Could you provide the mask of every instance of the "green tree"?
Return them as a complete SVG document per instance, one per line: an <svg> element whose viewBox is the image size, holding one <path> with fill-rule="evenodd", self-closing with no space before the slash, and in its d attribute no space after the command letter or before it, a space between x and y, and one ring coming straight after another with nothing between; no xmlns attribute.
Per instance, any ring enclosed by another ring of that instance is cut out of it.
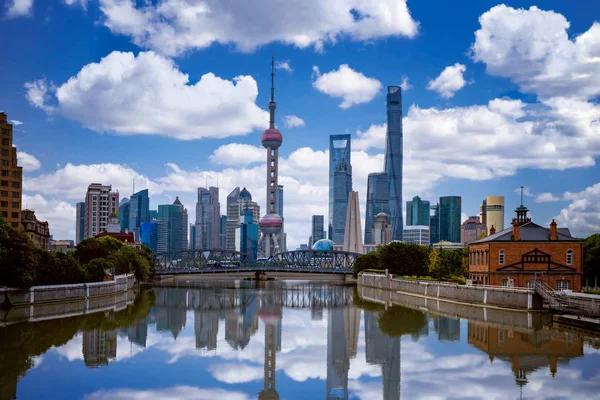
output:
<svg viewBox="0 0 600 400"><path fill-rule="evenodd" d="M359 256L356 260L354 264L353 276L356 278L358 275L358 273L367 269L380 269L380 259L378 251L375 251Z"/></svg>
<svg viewBox="0 0 600 400"><path fill-rule="evenodd" d="M487 232L483 232L477 239L478 240L485 238L488 236Z"/></svg>
<svg viewBox="0 0 600 400"><path fill-rule="evenodd" d="M594 285L597 279L600 283L600 233L587 237L583 242L583 267L584 277L583 284L585 285L586 278L589 285Z"/></svg>
<svg viewBox="0 0 600 400"><path fill-rule="evenodd" d="M35 284L36 275L35 271L40 253L40 249L21 228L14 228L10 226L0 217L0 285L26 288Z"/></svg>
<svg viewBox="0 0 600 400"><path fill-rule="evenodd" d="M103 281L105 275L105 271L110 271L114 266L114 264L108 260L103 258L95 258L88 263L84 267L86 271L87 282L98 282Z"/></svg>
<svg viewBox="0 0 600 400"><path fill-rule="evenodd" d="M87 264L92 260L98 258L105 258L118 251L124 246L124 243L110 236L105 236L100 238L89 238L84 240L78 244L75 252L75 256L82 265Z"/></svg>
<svg viewBox="0 0 600 400"><path fill-rule="evenodd" d="M402 275L427 276L428 272L429 256L429 247L412 244L406 244L399 242L393 242L385 246L380 247L378 250L380 258L380 269L388 269L390 273L397 275Z"/></svg>
<svg viewBox="0 0 600 400"><path fill-rule="evenodd" d="M139 282L146 281L153 277L154 273L153 267L148 259L142 251L130 246L122 246L119 251L110 255L108 259L111 261L115 268L115 274L133 273L138 281Z"/></svg>

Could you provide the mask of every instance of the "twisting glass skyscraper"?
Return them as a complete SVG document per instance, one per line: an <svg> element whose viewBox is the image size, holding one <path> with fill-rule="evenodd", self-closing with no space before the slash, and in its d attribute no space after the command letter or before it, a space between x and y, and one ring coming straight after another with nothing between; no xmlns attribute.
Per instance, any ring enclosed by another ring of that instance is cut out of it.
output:
<svg viewBox="0 0 600 400"><path fill-rule="evenodd" d="M345 218L348 193L352 190L351 150L351 135L345 134L343 135L331 135L329 146L329 212L328 233L329 239L333 240L337 244L342 244L344 234ZM340 219L336 222L334 209L339 209ZM338 233L339 242L335 241L334 234L336 227L341 236ZM335 182L336 174L336 170L338 176L337 183ZM338 202L338 207L334 206Z"/></svg>
<svg viewBox="0 0 600 400"><path fill-rule="evenodd" d="M389 196L390 220L392 227L392 240L402 240L403 236L402 193L403 151L402 110L402 103L401 88L398 86L389 86L387 96L387 125L385 155L385 163L384 167L389 179Z"/></svg>
<svg viewBox="0 0 600 400"><path fill-rule="evenodd" d="M381 212L383 212L389 215L389 183L388 176L385 172L373 173L369 174L368 179L366 206L364 244L372 244L374 243L371 232L377 215Z"/></svg>

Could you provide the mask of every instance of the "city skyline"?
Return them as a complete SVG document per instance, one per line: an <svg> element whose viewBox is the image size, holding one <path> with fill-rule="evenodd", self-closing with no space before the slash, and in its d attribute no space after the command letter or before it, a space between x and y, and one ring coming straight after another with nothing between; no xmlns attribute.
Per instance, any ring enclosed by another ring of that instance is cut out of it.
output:
<svg viewBox="0 0 600 400"><path fill-rule="evenodd" d="M589 53L588 42L576 39L590 32L599 4L586 11L556 1L518 11L524 4L514 1L505 6L473 1L459 16L449 4L440 5L433 14L426 2L411 1L394 15L399 18L390 30L362 31L364 20L346 21L347 27L299 24L294 33L277 31L272 38L257 37L255 32L233 37L208 34L219 44L208 41L196 47L181 39L181 30L172 38L184 48L159 47L156 35L145 41L120 30L94 2L84 11L77 1L48 8L36 0L25 13L5 19L0 31L7 36L23 31L4 48L12 61L0 67L6 83L4 109L13 125L19 163L24 168L22 206L35 210L39 219L48 221L54 238L75 239L75 208L90 182L102 182L129 196L132 179L141 188L148 188L152 206L171 203L177 195L191 210L196 189L206 183L219 187L222 200L235 186L247 186L264 209L264 152L257 140L268 119L267 59L275 53L282 78L277 102L283 111L275 122L286 127L286 144L280 153L280 183L286 187L286 229L290 249L310 236L310 218L301 218L303 210L310 209L308 215L327 213L327 136L348 133L353 139L353 186L360 192L361 210L365 210L367 174L383 170L386 114L383 106L386 86L402 85L404 154L403 197L435 199L448 194L462 195L464 215L476 215L481 199L491 193L505 196L505 210L513 210L520 202L514 188L527 186L526 203L535 205L533 219L545 225L553 218L582 237L598 230L599 167L595 161L600 153L597 131L597 71L581 57ZM529 28L506 36L506 65L491 55L503 46L495 39L504 24ZM291 16L258 3L261 14L270 21ZM371 16L379 27L381 17L362 4L356 12ZM74 21L66 35L54 27L66 19ZM530 53L530 47L542 49L536 62L520 55ZM551 79L543 87L536 83L544 70ZM556 61L550 49L567 48ZM64 43L70 37L85 38L79 43ZM352 10L341 7L338 21ZM307 16L315 15L315 8L307 6ZM345 80L357 83L352 88L342 84ZM153 105L142 102L150 98L158 100ZM303 44L291 38L308 38ZM62 56L68 46L71 57Z"/></svg>

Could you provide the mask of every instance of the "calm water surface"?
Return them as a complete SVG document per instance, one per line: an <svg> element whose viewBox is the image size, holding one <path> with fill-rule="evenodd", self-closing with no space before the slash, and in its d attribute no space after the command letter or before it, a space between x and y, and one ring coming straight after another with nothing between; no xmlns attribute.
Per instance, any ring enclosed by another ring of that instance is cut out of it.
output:
<svg viewBox="0 0 600 400"><path fill-rule="evenodd" d="M489 321L458 319L452 314L401 306L385 307L358 298L356 288L316 282L276 282L262 283L229 281L180 283L178 287L159 287L142 292L127 309L37 322L12 323L0 328L0 399L240 399L445 399L540 399L544 398L587 399L600 398L600 340L574 331L559 330L545 325L519 327Z"/></svg>

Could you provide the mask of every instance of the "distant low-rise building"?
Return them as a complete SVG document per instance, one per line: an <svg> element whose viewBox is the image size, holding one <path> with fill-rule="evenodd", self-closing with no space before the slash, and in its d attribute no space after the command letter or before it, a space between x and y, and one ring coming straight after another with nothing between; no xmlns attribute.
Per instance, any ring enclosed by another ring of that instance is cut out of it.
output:
<svg viewBox="0 0 600 400"><path fill-rule="evenodd" d="M480 217L476 216L470 216L467 220L462 223L461 228L461 243L469 244L478 240L482 234L487 232L485 223L480 222Z"/></svg>
<svg viewBox="0 0 600 400"><path fill-rule="evenodd" d="M26 209L22 211L21 216L21 223L25 231L30 238L34 241L42 248L47 250L49 247L50 235L48 222L43 222L38 220L35 215L34 211Z"/></svg>
<svg viewBox="0 0 600 400"><path fill-rule="evenodd" d="M435 249L450 250L460 249L465 248L465 244L445 241L441 241L437 243L435 243L431 246Z"/></svg>
<svg viewBox="0 0 600 400"><path fill-rule="evenodd" d="M512 223L512 227L498 232L491 230L491 235L469 245L469 271L470 279L477 283L482 284L515 287L524 287L533 288L536 280L542 280L553 289L580 291L583 265L583 257L582 240L573 237L568 228L558 228L554 219L548 228L535 224L527 216L528 209L522 205L516 209L517 216Z"/></svg>
<svg viewBox="0 0 600 400"><path fill-rule="evenodd" d="M72 252L76 250L76 248L72 240L50 240L49 250L63 253L67 253Z"/></svg>
<svg viewBox="0 0 600 400"><path fill-rule="evenodd" d="M409 226L405 226L403 233L403 242L407 244L416 244L429 246L430 242L430 227L423 225L413 225Z"/></svg>
<svg viewBox="0 0 600 400"><path fill-rule="evenodd" d="M140 243L135 241L134 232L121 232L120 227L120 223L119 218L114 212L107 220L107 226L106 231L102 232L95 236L95 238L99 238L103 237L108 236L112 237L130 246L135 247L139 247Z"/></svg>

